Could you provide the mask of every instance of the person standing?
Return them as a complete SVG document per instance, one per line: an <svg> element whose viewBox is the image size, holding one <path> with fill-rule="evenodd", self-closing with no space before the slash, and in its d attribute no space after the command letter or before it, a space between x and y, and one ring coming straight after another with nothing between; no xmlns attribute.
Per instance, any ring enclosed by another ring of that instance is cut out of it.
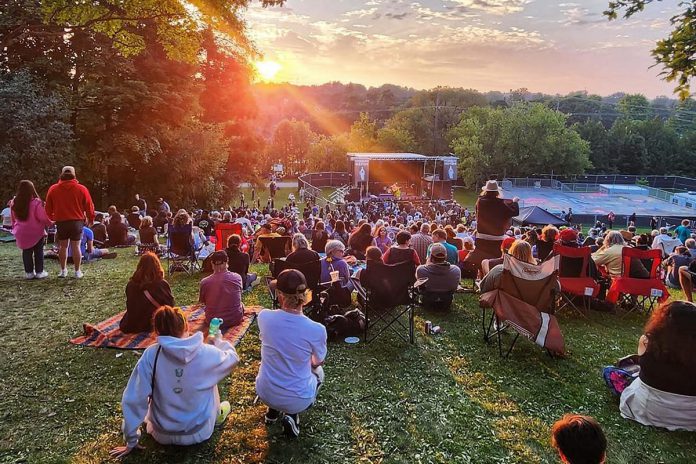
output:
<svg viewBox="0 0 696 464"><path fill-rule="evenodd" d="M22 255L26 279L31 279L35 278L42 279L48 276L44 268L44 255L43 250L46 235L46 227L52 225L52 221L48 218L42 201L36 191L32 182L28 180L21 180L15 197L11 204L12 233L15 237L18 248L22 249Z"/></svg>
<svg viewBox="0 0 696 464"><path fill-rule="evenodd" d="M142 218L143 217L148 214L147 213L147 202L136 193L135 196L135 206L137 206L139 210L139 214Z"/></svg>
<svg viewBox="0 0 696 464"><path fill-rule="evenodd" d="M505 237L505 232L510 227L512 218L519 214L519 199L516 197L511 200L500 198L500 191L497 181L491 180L485 184L476 203L476 215L477 225L476 248L464 258L466 262L472 262L479 268L482 261L486 259L498 258L502 255L501 244Z"/></svg>
<svg viewBox="0 0 696 464"><path fill-rule="evenodd" d="M88 189L77 181L74 166L64 166L58 182L49 188L46 199L46 212L49 218L56 222L56 239L59 245L59 262L61 270L58 277L63 278L67 277L67 248L71 247L76 279L82 278L84 273L80 270L81 258L80 244L86 219L89 226L93 223L95 215L94 205Z"/></svg>
<svg viewBox="0 0 696 464"><path fill-rule="evenodd" d="M607 219L608 229L612 229L613 228L613 224L616 216L614 212L612 211L610 211L607 215Z"/></svg>
<svg viewBox="0 0 696 464"><path fill-rule="evenodd" d="M653 216L650 221L650 226L651 230L657 230L658 228L658 220L656 216Z"/></svg>
<svg viewBox="0 0 696 464"><path fill-rule="evenodd" d="M636 225L637 217L635 212L634 212L630 215L629 219L628 226L634 225L634 226Z"/></svg>

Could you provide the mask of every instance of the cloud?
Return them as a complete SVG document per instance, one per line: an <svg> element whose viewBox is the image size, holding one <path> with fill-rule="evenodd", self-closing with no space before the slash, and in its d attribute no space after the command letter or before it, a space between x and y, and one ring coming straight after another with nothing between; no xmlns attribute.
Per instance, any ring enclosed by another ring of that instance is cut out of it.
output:
<svg viewBox="0 0 696 464"><path fill-rule="evenodd" d="M478 10L484 11L488 13L499 15L506 15L518 12L523 11L526 5L533 2L531 0L449 0L463 7Z"/></svg>

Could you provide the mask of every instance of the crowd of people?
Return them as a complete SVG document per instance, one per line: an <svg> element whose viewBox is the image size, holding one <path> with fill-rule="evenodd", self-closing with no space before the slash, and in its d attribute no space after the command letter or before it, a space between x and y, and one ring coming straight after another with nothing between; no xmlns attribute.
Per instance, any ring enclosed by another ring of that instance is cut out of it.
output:
<svg viewBox="0 0 696 464"><path fill-rule="evenodd" d="M125 446L112 451L120 458L137 448L141 423L159 443L187 445L206 440L229 413L229 403L220 402L216 384L240 361L233 347L218 336L206 341L201 333L189 334L185 315L177 308L158 255L168 254L160 239L172 227L191 225L191 247L198 252L204 249L213 274L201 279L198 304L205 306L206 320L223 319L223 331L240 323L244 313L243 292L259 282L258 276L250 271L250 263L272 263L273 257L261 238L288 236L287 263L297 265L320 260L321 280L339 289L331 298L350 305L354 279L373 262L389 265L407 262L413 264L416 279L424 280L424 293L456 293L464 276L477 280L482 293L499 286L505 253L524 263L536 264L554 256L554 244L591 248L591 273L607 282L622 274L622 248L660 249L665 257L664 278L668 285L682 287L689 302L671 302L652 314L639 345L640 375L621 395L621 415L649 425L696 430L696 389L691 375L696 367L692 356L682 355L696 339L696 306L689 303L696 273L696 241L687 219L672 233L664 228L640 235L633 224L618 232L599 223L584 234L581 226L512 227L511 219L519 214L518 199L503 199L496 181L485 183L474 213L452 201L367 201L322 207L312 202L300 206L293 200L280 209L247 205L242 197L239 207L174 212L162 198L149 210L146 200L136 194L133 205L120 212L114 205L105 213L96 212L88 190L77 181L74 168L64 167L58 183L50 187L44 204L30 181L22 181L10 207L11 229L21 250L26 279L47 277L43 262L46 237L53 228L60 278L68 276L67 263L71 258L77 279L83 276L81 262L113 254L107 247L144 246L137 266L126 287L126 312L119 326L124 333L156 332L159 342L147 349L135 368L123 396ZM261 343L261 363L256 381L257 395L268 407L264 420L269 424L280 421L287 436L299 435L299 414L313 405L325 376L322 367L328 351L325 326L306 317L302 309L313 299L305 276L294 268L279 273L273 283L281 309L263 311L258 315ZM607 441L595 420L581 416L567 416L553 427L553 442L564 462L604 462ZM238 223L240 232L231 235L214 252L220 226ZM642 276L648 271L639 261L631 275Z"/></svg>

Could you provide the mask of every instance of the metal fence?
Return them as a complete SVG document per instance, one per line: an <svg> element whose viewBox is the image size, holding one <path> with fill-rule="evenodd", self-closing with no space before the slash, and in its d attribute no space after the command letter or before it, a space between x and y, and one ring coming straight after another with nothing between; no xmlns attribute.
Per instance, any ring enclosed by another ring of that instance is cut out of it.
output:
<svg viewBox="0 0 696 464"><path fill-rule="evenodd" d="M672 203L673 193L659 189L651 187L645 187L648 191L648 196L664 201Z"/></svg>

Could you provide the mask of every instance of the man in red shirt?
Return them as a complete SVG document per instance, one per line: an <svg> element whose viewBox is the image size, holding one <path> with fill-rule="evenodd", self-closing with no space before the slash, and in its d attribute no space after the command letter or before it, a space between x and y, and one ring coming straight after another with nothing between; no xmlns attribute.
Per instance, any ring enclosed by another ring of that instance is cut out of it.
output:
<svg viewBox="0 0 696 464"><path fill-rule="evenodd" d="M59 182L50 187L47 194L45 207L48 217L57 223L56 239L59 245L59 261L61 270L58 276L62 278L67 277L67 248L71 245L76 278L82 278L84 273L80 270L81 256L80 244L82 237L82 231L86 221L89 227L93 223L95 214L93 202L87 188L79 183L76 179L74 166L65 166L62 170Z"/></svg>

